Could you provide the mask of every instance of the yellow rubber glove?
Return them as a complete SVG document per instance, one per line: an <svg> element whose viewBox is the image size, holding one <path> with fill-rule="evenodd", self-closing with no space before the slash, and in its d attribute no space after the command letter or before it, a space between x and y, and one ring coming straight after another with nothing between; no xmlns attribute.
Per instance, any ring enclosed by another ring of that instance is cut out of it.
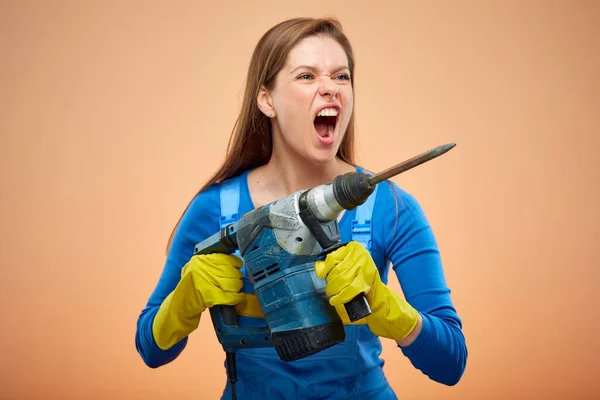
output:
<svg viewBox="0 0 600 400"><path fill-rule="evenodd" d="M365 319L370 329L375 335L392 339L399 341L407 337L415 328L419 319L419 314L412 306L382 282L377 268L368 250L358 242L353 241L327 255L325 259L318 261L315 265L316 274L320 278L326 278L326 293L330 298L330 304L337 308L348 302L361 293L365 294L372 311Z"/></svg>
<svg viewBox="0 0 600 400"><path fill-rule="evenodd" d="M158 347L164 350L168 349L195 330L199 325L201 315L206 309L215 305L236 305L244 300L244 294L239 292L243 285L241 268L243 264L239 258L233 255L223 254L194 255L182 269L180 281L174 290L165 298L156 315L153 324L153 334Z"/></svg>

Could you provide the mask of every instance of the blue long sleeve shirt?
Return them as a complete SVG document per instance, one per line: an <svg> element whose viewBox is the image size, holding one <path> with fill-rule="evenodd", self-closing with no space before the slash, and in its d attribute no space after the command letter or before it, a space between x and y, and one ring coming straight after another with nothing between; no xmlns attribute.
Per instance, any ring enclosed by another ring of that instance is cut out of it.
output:
<svg viewBox="0 0 600 400"><path fill-rule="evenodd" d="M466 367L467 349L462 330L462 322L453 304L445 278L439 250L434 234L422 209L414 197L391 182L380 184L375 202L372 223L372 257L379 270L382 281L387 284L389 272L393 271L400 283L404 297L422 315L422 330L411 345L399 348L412 364L434 381L447 385L454 385L460 380ZM281 361L273 348L245 349L236 354L238 381L236 388L239 398L262 398L310 399L314 398L349 399L365 396L382 400L396 398L383 372L384 361L379 357L382 349L380 339L371 333L367 325L345 325L347 341L304 359L288 363ZM136 347L144 362L151 368L156 368L175 360L184 349L189 338L185 338L168 350L162 350L157 346L152 333L152 323L161 303L179 282L181 270L192 256L196 244L218 231L220 212L219 183L195 196L176 230L161 276L138 320L135 339ZM240 179L240 216L254 209L248 188L247 171L233 179ZM351 241L351 226L356 210L345 212L339 223L341 242ZM243 316L238 319L241 325L265 326L264 320ZM229 388L225 382L223 398L228 398Z"/></svg>

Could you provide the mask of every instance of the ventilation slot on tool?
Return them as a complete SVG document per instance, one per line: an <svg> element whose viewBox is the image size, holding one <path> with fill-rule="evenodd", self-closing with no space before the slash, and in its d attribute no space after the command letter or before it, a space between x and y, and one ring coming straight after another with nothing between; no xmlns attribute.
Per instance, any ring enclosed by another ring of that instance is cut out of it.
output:
<svg viewBox="0 0 600 400"><path fill-rule="evenodd" d="M258 282L263 279L280 271L280 269L278 265L278 263L275 263L260 271L253 275L254 282Z"/></svg>

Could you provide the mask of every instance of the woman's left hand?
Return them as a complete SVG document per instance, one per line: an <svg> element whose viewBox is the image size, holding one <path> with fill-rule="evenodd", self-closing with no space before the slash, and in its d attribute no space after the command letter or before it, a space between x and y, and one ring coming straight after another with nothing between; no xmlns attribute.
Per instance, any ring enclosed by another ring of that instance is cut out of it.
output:
<svg viewBox="0 0 600 400"><path fill-rule="evenodd" d="M370 329L375 335L401 341L413 332L419 321L419 313L406 301L381 281L379 272L369 252L360 243L353 241L327 255L325 259L318 261L315 265L316 274L320 278L326 278L326 293L330 298L330 304L335 307L345 304L361 293L365 293L372 312L365 319Z"/></svg>

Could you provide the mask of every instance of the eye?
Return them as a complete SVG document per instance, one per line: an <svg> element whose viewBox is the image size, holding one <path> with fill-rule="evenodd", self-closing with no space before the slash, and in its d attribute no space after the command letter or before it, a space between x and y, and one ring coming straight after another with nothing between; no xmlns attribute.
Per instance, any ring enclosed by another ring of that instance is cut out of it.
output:
<svg viewBox="0 0 600 400"><path fill-rule="evenodd" d="M303 74L298 77L298 79L311 79L312 77L312 75L308 73L304 74Z"/></svg>
<svg viewBox="0 0 600 400"><path fill-rule="evenodd" d="M350 80L350 78L349 74L341 74L337 76L337 78L341 78L343 80Z"/></svg>

